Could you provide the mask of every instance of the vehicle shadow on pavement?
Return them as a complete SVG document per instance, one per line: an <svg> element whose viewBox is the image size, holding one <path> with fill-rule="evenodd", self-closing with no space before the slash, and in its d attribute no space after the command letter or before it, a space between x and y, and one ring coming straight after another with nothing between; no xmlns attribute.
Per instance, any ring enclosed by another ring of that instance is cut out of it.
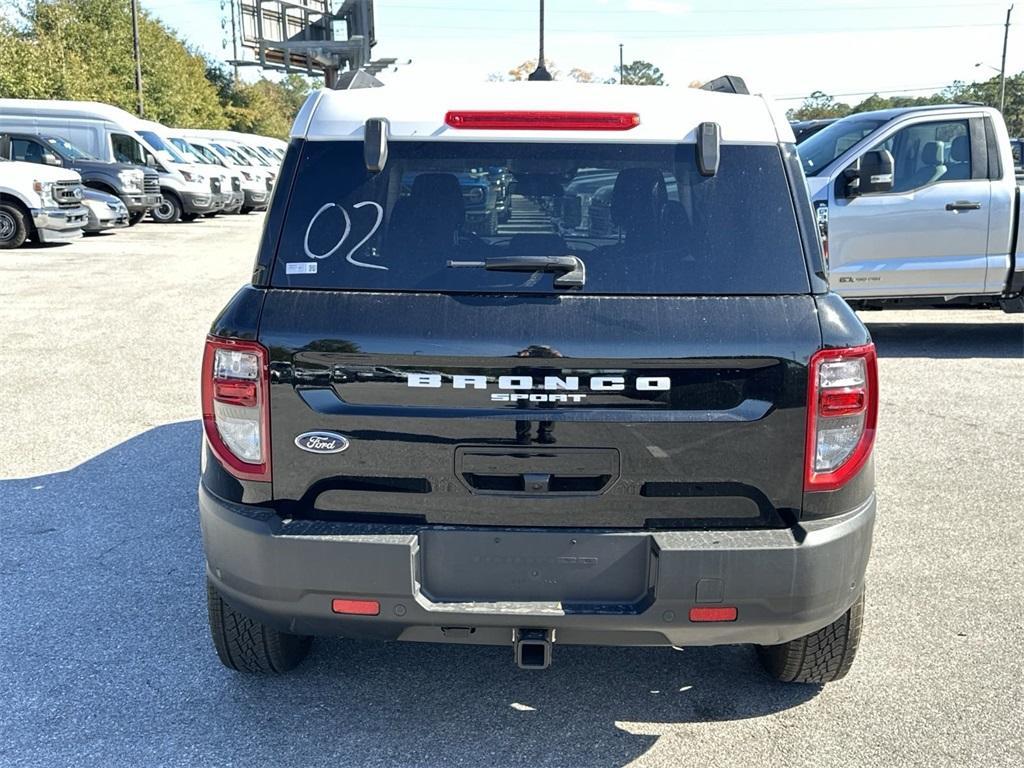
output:
<svg viewBox="0 0 1024 768"><path fill-rule="evenodd" d="M255 678L232 673L219 666L208 636L196 502L200 425L196 420L153 428L66 472L0 482L6 515L0 540L4 659L0 667L0 761L28 765L333 765L550 765L621 766L650 750L665 725L753 718L797 706L817 695L819 687L778 685L761 673L749 647L681 650L557 647L549 671L521 671L514 667L511 648L384 644L320 638L305 665L281 678Z"/></svg>
<svg viewBox="0 0 1024 768"><path fill-rule="evenodd" d="M980 358L1024 358L1024 322L991 323L934 323L924 322L902 323L871 322L870 316L861 315L867 325L880 357L913 357L947 359Z"/></svg>

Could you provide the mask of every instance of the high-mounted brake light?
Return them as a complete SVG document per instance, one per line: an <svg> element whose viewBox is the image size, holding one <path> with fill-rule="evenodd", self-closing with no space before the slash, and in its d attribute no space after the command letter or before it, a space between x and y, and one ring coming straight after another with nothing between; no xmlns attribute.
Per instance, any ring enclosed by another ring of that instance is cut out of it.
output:
<svg viewBox="0 0 1024 768"><path fill-rule="evenodd" d="M521 111L449 111L445 117L445 124L453 128L487 130L542 130L617 131L629 130L639 125L640 119L638 113L613 112Z"/></svg>
<svg viewBox="0 0 1024 768"><path fill-rule="evenodd" d="M254 342L207 337L202 372L202 397L204 432L211 449L229 473L240 479L267 481L271 480L269 417L269 374L267 349Z"/></svg>
<svg viewBox="0 0 1024 768"><path fill-rule="evenodd" d="M820 350L810 359L807 410L805 491L828 491L840 488L858 473L870 456L875 438L878 405L877 360L874 344L850 348Z"/></svg>

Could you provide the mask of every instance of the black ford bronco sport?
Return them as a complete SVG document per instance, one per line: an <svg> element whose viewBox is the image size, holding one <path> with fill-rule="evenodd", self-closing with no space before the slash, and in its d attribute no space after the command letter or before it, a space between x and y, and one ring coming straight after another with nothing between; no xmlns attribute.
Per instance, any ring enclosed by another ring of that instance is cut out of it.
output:
<svg viewBox="0 0 1024 768"><path fill-rule="evenodd" d="M783 681L826 683L848 672L860 638L864 582L875 511L872 453L878 403L875 353L867 331L844 302L829 291L821 249L789 127L760 97L702 91L540 83L463 90L440 108L435 95L382 88L315 93L298 116L265 225L253 276L216 319L206 345L202 383L205 441L199 500L207 569L210 627L221 662L237 671L282 672L301 662L314 635L511 646L521 667L544 668L563 644L664 645L754 644L768 672ZM461 176L497 168L510 181L511 215L496 228L475 230Z"/></svg>

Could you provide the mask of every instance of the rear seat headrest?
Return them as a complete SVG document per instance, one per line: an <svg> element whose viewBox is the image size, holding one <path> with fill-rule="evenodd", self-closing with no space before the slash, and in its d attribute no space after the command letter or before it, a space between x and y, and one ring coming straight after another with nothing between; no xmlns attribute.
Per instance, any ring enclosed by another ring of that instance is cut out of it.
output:
<svg viewBox="0 0 1024 768"><path fill-rule="evenodd" d="M970 141L968 135L963 135L955 138L952 142L950 157L953 162L968 162L970 159Z"/></svg>
<svg viewBox="0 0 1024 768"><path fill-rule="evenodd" d="M923 165L937 166L943 164L943 153L942 148L938 142L931 141L924 144L921 154L921 161Z"/></svg>
<svg viewBox="0 0 1024 768"><path fill-rule="evenodd" d="M614 223L620 226L631 224L647 225L656 222L667 199L666 185L662 172L655 168L633 167L621 170L616 179L612 194L611 213Z"/></svg>

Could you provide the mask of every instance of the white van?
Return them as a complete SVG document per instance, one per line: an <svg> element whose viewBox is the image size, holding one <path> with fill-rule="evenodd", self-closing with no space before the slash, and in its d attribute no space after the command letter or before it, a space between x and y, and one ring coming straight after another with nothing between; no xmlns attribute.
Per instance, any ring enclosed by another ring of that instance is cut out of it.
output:
<svg viewBox="0 0 1024 768"><path fill-rule="evenodd" d="M258 159L260 165L267 164L276 171L284 156L284 152L287 148L287 143L282 140L248 133L226 130L202 130L195 132L209 140L227 141L236 147L240 147L246 154Z"/></svg>
<svg viewBox="0 0 1024 768"><path fill-rule="evenodd" d="M172 165L193 167L198 169L200 173L210 179L214 198L214 209L203 213L209 217L218 212L230 209L235 205L235 197L232 193L232 177L220 167L214 167L174 141L177 131L157 122L148 120L139 120L136 129L137 133L150 145L156 149L160 160ZM241 200L240 193L237 200Z"/></svg>
<svg viewBox="0 0 1024 768"><path fill-rule="evenodd" d="M169 223L216 211L223 207L216 188L220 183L204 173L202 167L190 164L165 146L152 146L151 123L142 120L119 108L96 102L16 99L0 99L0 130L43 133L64 138L102 160L149 165L160 173L160 185L164 203L150 213L156 221Z"/></svg>
<svg viewBox="0 0 1024 768"><path fill-rule="evenodd" d="M233 146L232 142L219 138L208 138L205 131L181 129L184 138L201 154L211 160L222 163L232 170L240 173L242 177L241 184L244 200L241 212L246 213L256 210L264 210L268 204L273 183L272 169L261 164L256 166L249 156Z"/></svg>

